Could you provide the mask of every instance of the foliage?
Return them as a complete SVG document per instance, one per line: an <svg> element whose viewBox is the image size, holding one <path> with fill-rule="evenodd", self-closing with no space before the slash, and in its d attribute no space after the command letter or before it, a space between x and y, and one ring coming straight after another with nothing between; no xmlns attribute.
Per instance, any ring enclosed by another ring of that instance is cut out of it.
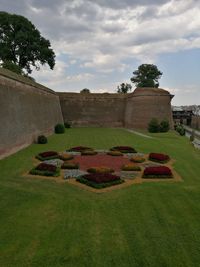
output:
<svg viewBox="0 0 200 267"><path fill-rule="evenodd" d="M152 133L156 133L160 132L160 126L158 120L156 118L152 118L148 125L148 131Z"/></svg>
<svg viewBox="0 0 200 267"><path fill-rule="evenodd" d="M120 84L117 88L117 93L124 93L125 94L129 92L130 90L131 92L132 86L130 84L126 83L124 83Z"/></svg>
<svg viewBox="0 0 200 267"><path fill-rule="evenodd" d="M146 167L143 173L143 178L172 178L173 176L171 170L166 166L158 166L154 167Z"/></svg>
<svg viewBox="0 0 200 267"><path fill-rule="evenodd" d="M81 90L80 93L87 93L85 94L90 93L91 93L89 89L85 88Z"/></svg>
<svg viewBox="0 0 200 267"><path fill-rule="evenodd" d="M60 134L65 133L65 126L62 124L57 124L55 127L55 132L56 134Z"/></svg>
<svg viewBox="0 0 200 267"><path fill-rule="evenodd" d="M60 153L59 155L60 159L65 161L70 160L74 158L73 155L65 153Z"/></svg>
<svg viewBox="0 0 200 267"><path fill-rule="evenodd" d="M35 157L38 159L42 161L52 159L59 158L59 154L57 152L53 151L48 151L40 153Z"/></svg>
<svg viewBox="0 0 200 267"><path fill-rule="evenodd" d="M6 61L2 62L1 67L2 67L18 74L21 75L23 74L23 72L20 66L16 64L9 60L4 60Z"/></svg>
<svg viewBox="0 0 200 267"><path fill-rule="evenodd" d="M65 128L71 128L71 123L67 122L64 123Z"/></svg>
<svg viewBox="0 0 200 267"><path fill-rule="evenodd" d="M165 163L169 161L170 159L171 158L167 155L159 153L150 153L149 156L149 160L161 163Z"/></svg>
<svg viewBox="0 0 200 267"><path fill-rule="evenodd" d="M185 130L184 127L180 124L176 126L176 131L182 136L186 135L185 134Z"/></svg>
<svg viewBox="0 0 200 267"><path fill-rule="evenodd" d="M137 152L133 147L127 146L117 146L113 147L109 150L114 151L120 151L122 153L137 153Z"/></svg>
<svg viewBox="0 0 200 267"><path fill-rule="evenodd" d="M122 168L123 171L141 171L141 170L140 166L139 166L132 164L125 164L127 165L123 165Z"/></svg>
<svg viewBox="0 0 200 267"><path fill-rule="evenodd" d="M63 169L78 169L79 168L79 164L77 163L71 162L67 162L67 161L63 163L61 167Z"/></svg>
<svg viewBox="0 0 200 267"><path fill-rule="evenodd" d="M125 181L121 179L108 182L96 183L96 182L85 179L83 176L80 177L75 180L86 185L93 187L93 188L100 189L116 185L120 184L124 182Z"/></svg>
<svg viewBox="0 0 200 267"><path fill-rule="evenodd" d="M115 171L113 169L106 167L92 167L88 169L87 172L92 173L112 173Z"/></svg>
<svg viewBox="0 0 200 267"><path fill-rule="evenodd" d="M160 124L160 132L168 132L170 128L169 123L169 121L167 120L162 120Z"/></svg>
<svg viewBox="0 0 200 267"><path fill-rule="evenodd" d="M85 156L89 156L92 155L90 156L95 155L98 153L96 151L92 150L83 150L85 151L81 151L81 155Z"/></svg>
<svg viewBox="0 0 200 267"><path fill-rule="evenodd" d="M133 162L137 163L141 163L145 161L145 158L141 157L132 157L130 160Z"/></svg>
<svg viewBox="0 0 200 267"><path fill-rule="evenodd" d="M84 146L76 146L78 147L73 147L68 150L69 151L77 152L81 152L85 151L94 150L92 148Z"/></svg>
<svg viewBox="0 0 200 267"><path fill-rule="evenodd" d="M41 136L38 136L37 141L38 144L46 144L48 141L47 137L43 135L39 135Z"/></svg>
<svg viewBox="0 0 200 267"><path fill-rule="evenodd" d="M111 151L107 152L107 155L114 156L122 156L123 155L122 152L115 150L113 151Z"/></svg>
<svg viewBox="0 0 200 267"><path fill-rule="evenodd" d="M21 69L21 73L24 69L28 73L32 73L31 66L35 67L38 71L39 67L40 69L39 64L43 65L47 63L52 70L55 64L55 55L53 51L50 47L51 46L49 40L45 39L30 21L26 18L22 16L14 14L10 14L6 12L0 12L0 59L3 63L3 65L13 69L15 72L19 73L19 69ZM16 65L20 68L18 69L14 66Z"/></svg>
<svg viewBox="0 0 200 267"><path fill-rule="evenodd" d="M131 83L132 81L136 86L137 87L153 87L158 88L159 86L158 80L161 78L162 74L163 73L159 71L156 65L150 64L143 64L138 67L138 70L134 71L133 74L134 75L131 79Z"/></svg>
<svg viewBox="0 0 200 267"><path fill-rule="evenodd" d="M49 176L53 176L54 177L59 176L60 172L60 168L56 167L56 166L44 163L40 163L37 167L33 168L30 172L30 174L35 175Z"/></svg>

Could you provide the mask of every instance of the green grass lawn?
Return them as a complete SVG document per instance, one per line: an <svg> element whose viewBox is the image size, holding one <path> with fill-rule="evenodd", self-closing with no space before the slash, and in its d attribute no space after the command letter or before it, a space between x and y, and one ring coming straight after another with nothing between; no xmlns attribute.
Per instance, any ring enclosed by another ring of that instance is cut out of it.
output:
<svg viewBox="0 0 200 267"><path fill-rule="evenodd" d="M195 150L187 139L172 132L165 134L150 134L155 138L149 139L119 129L97 128L75 128L67 130L66 134L50 136L48 145L33 145L5 159L0 161L0 266L5 267L9 266L20 267L28 266L47 267L56 267L60 266L75 267L83 266L88 267L122 267L133 266L144 267L148 266L157 267L200 267L200 151ZM175 183L161 182L140 184L102 194L97 194L82 190L78 187L66 183L62 184L52 181L28 178L22 177L23 173L31 169L32 165L32 158L39 152L50 150L62 151L72 146L85 145L100 149L106 149L116 145L131 145L141 152L161 152L168 153L172 158L176 159L175 168L182 177L184 182Z"/></svg>

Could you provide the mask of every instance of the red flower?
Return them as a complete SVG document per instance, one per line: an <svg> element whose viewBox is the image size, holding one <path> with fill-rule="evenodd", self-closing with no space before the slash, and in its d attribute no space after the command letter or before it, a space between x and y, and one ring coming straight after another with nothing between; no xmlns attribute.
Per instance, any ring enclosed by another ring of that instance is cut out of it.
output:
<svg viewBox="0 0 200 267"><path fill-rule="evenodd" d="M158 153L150 153L149 155L149 159L152 160L163 162L165 162L169 160L171 158L169 156L164 154Z"/></svg>
<svg viewBox="0 0 200 267"><path fill-rule="evenodd" d="M144 171L144 174L142 175L147 176L154 176L152 175L159 176L167 176L171 177L172 176L172 172L171 171L168 167L164 166L158 166L154 167L146 167Z"/></svg>
<svg viewBox="0 0 200 267"><path fill-rule="evenodd" d="M46 171L55 172L57 168L56 166L44 163L40 163L36 168L38 170L42 171Z"/></svg>
<svg viewBox="0 0 200 267"><path fill-rule="evenodd" d="M53 151L49 151L41 153L38 155L44 158L49 157L56 156L59 154L57 152Z"/></svg>
<svg viewBox="0 0 200 267"><path fill-rule="evenodd" d="M81 176L85 179L89 181L97 183L97 184L106 183L114 181L120 180L120 177L119 176L108 173L91 173L93 174L88 174Z"/></svg>

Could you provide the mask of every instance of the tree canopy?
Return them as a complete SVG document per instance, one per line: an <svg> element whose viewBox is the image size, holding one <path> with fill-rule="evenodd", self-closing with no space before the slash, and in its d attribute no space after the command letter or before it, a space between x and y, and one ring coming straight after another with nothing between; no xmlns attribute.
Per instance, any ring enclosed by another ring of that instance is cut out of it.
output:
<svg viewBox="0 0 200 267"><path fill-rule="evenodd" d="M159 87L159 83L158 81L161 77L162 76L162 72L159 71L156 65L150 64L143 64L139 66L137 70L133 72L133 76L134 75L131 79L131 83L132 81L136 86L137 87L153 87L157 88Z"/></svg>
<svg viewBox="0 0 200 267"><path fill-rule="evenodd" d="M85 88L81 90L80 93L90 93L90 90L86 88Z"/></svg>
<svg viewBox="0 0 200 267"><path fill-rule="evenodd" d="M8 68L11 68L11 70L15 70L14 64L19 67L15 69L19 72L17 73L24 72L21 70L25 70L29 75L32 71L31 67L35 67L38 71L40 69L40 65L48 64L51 70L53 69L55 64L55 56L54 52L51 47L49 40L45 39L30 21L26 18L22 16L14 14L10 14L6 12L0 12L0 57L1 65Z"/></svg>
<svg viewBox="0 0 200 267"><path fill-rule="evenodd" d="M117 88L117 93L124 93L125 94L129 92L130 90L131 92L132 86L130 84L126 83L121 83Z"/></svg>

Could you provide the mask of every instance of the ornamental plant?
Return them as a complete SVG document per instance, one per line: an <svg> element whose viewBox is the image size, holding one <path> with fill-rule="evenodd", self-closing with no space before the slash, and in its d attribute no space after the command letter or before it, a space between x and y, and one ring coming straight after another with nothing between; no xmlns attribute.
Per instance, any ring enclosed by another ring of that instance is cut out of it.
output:
<svg viewBox="0 0 200 267"><path fill-rule="evenodd" d="M172 172L170 168L166 166L156 166L154 167L146 167L143 173L143 178L171 178L173 177Z"/></svg>
<svg viewBox="0 0 200 267"><path fill-rule="evenodd" d="M114 185L123 183L124 182L119 176L111 174L111 173L92 173L84 175L83 175L76 179L78 182L83 183L87 185L98 189Z"/></svg>
<svg viewBox="0 0 200 267"><path fill-rule="evenodd" d="M42 135L40 135L39 137L38 135L37 142L39 144L46 144L48 141L46 136Z"/></svg>
<svg viewBox="0 0 200 267"><path fill-rule="evenodd" d="M112 173L115 171L113 169L106 167L92 167L88 169L87 172L92 173Z"/></svg>
<svg viewBox="0 0 200 267"><path fill-rule="evenodd" d="M133 157L129 160L135 163L141 163L145 161L145 158L141 157Z"/></svg>
<svg viewBox="0 0 200 267"><path fill-rule="evenodd" d="M57 124L55 127L55 133L57 134L61 134L65 132L65 126L62 124Z"/></svg>
<svg viewBox="0 0 200 267"><path fill-rule="evenodd" d="M65 161L70 160L74 158L73 155L65 153L62 153L59 155L60 159Z"/></svg>
<svg viewBox="0 0 200 267"><path fill-rule="evenodd" d="M113 156L122 156L123 155L122 152L115 150L117 151L110 151L106 154L108 155Z"/></svg>
<svg viewBox="0 0 200 267"><path fill-rule="evenodd" d="M127 146L117 146L113 147L109 150L114 151L120 151L122 153L137 153L137 152L133 147Z"/></svg>
<svg viewBox="0 0 200 267"><path fill-rule="evenodd" d="M78 147L73 147L68 150L69 151L77 152L81 152L85 151L94 150L92 148L84 146L76 146Z"/></svg>
<svg viewBox="0 0 200 267"><path fill-rule="evenodd" d="M59 154L57 152L53 151L48 151L40 153L35 157L38 159L42 161L52 159L59 158Z"/></svg>
<svg viewBox="0 0 200 267"><path fill-rule="evenodd" d="M79 169L79 164L78 163L70 162L67 161L63 163L61 167L63 169Z"/></svg>
<svg viewBox="0 0 200 267"><path fill-rule="evenodd" d="M87 156L91 155L95 155L98 153L96 151L92 150L83 150L82 152L81 150L81 155L85 156L89 155Z"/></svg>
<svg viewBox="0 0 200 267"><path fill-rule="evenodd" d="M149 160L156 162L163 163L167 163L170 159L171 158L167 155L159 153L150 153L149 156Z"/></svg>
<svg viewBox="0 0 200 267"><path fill-rule="evenodd" d="M123 165L121 169L124 171L141 171L141 167L139 166L137 166L133 164L125 164L127 165Z"/></svg>
<svg viewBox="0 0 200 267"><path fill-rule="evenodd" d="M30 171L30 174L36 175L47 176L59 176L60 172L60 168L59 168L56 166L44 163L40 163L39 165L34 168Z"/></svg>

